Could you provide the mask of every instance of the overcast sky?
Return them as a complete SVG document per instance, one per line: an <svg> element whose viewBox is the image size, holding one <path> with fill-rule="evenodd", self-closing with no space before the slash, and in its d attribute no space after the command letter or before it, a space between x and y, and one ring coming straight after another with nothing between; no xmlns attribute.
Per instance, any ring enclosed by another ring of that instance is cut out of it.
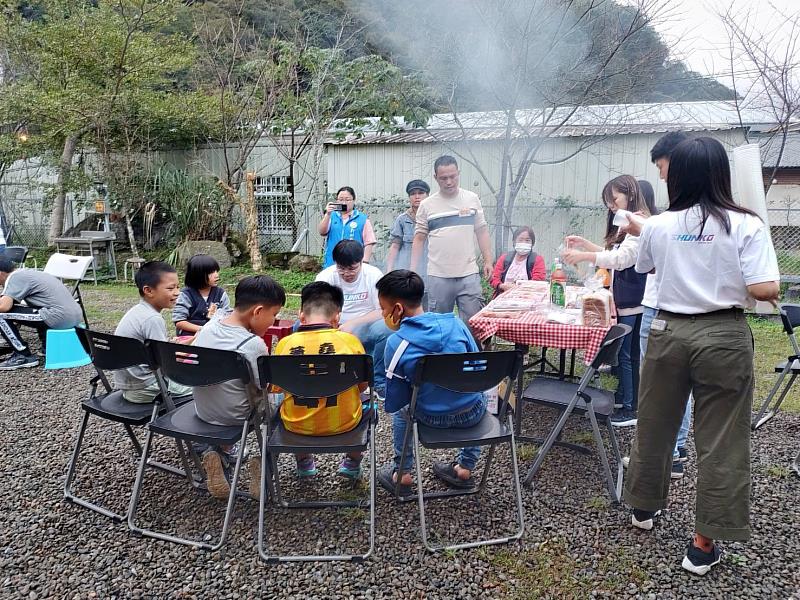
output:
<svg viewBox="0 0 800 600"><path fill-rule="evenodd" d="M789 28L783 19L777 18L773 6L787 15L797 15L800 11L800 0L662 0L669 13L669 18L664 22L656 24L656 28L668 44L674 47L673 53L674 57L683 60L691 69L703 74L714 76L729 85L730 67L728 49L728 37L725 28L717 14L721 10L731 6L738 14L750 10L752 26L765 34L775 32L780 39L784 41L790 36ZM800 43L795 59L800 65Z"/></svg>

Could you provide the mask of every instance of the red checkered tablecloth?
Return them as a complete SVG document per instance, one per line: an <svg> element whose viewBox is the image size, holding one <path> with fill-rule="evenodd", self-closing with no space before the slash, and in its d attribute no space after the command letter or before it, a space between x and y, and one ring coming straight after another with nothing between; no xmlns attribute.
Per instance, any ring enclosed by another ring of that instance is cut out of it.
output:
<svg viewBox="0 0 800 600"><path fill-rule="evenodd" d="M481 340L496 335L510 342L550 348L584 349L584 363L589 364L597 353L609 327L590 327L579 325L570 325L547 321L547 312L526 312L514 319L482 316L491 307L487 307L470 319L469 324L476 336Z"/></svg>

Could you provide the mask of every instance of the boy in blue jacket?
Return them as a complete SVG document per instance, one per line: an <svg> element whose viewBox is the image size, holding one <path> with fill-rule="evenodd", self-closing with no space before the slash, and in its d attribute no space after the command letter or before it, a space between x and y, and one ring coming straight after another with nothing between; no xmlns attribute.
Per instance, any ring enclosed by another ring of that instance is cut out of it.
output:
<svg viewBox="0 0 800 600"><path fill-rule="evenodd" d="M475 352L479 350L469 329L453 314L425 313L421 305L424 292L424 283L417 273L406 270L395 270L382 277L376 284L381 311L386 325L395 332L386 340L385 363L387 367L385 410L392 415L394 455L394 463L385 466L379 471L378 480L382 486L394 495L399 471L401 476L398 492L402 496L411 495L413 456L410 441L401 466L400 461L409 421L408 410L412 395L414 373L419 359L428 354ZM415 417L421 423L436 428L465 428L474 426L482 419L486 410L486 399L483 393L458 393L430 384L423 384L417 398ZM473 487L475 483L472 474L480 453L480 447L462 448L454 462L434 462L434 474L451 487L462 489Z"/></svg>

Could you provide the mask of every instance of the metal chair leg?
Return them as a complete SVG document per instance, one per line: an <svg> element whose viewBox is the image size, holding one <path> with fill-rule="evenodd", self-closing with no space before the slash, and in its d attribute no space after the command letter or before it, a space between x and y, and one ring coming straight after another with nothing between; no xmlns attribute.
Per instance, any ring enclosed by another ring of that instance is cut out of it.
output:
<svg viewBox="0 0 800 600"><path fill-rule="evenodd" d="M278 471L278 454L273 453L269 454L268 431L265 432L262 454L262 490L259 506L258 552L260 559L268 563L297 562L324 562L343 561L362 562L371 556L374 552L376 529L376 477L377 451L375 442L376 426L374 420L370 425L370 433L369 506L370 513L369 522L369 547L366 553L358 555L349 554L329 555L273 555L269 553L266 543L266 525L265 510L266 506L264 490L267 476L271 487L274 503L283 508L322 508L363 507L363 503L358 501L342 501L290 502L283 499L280 486L280 479ZM268 474L266 468L268 460L272 466L272 473Z"/></svg>
<svg viewBox="0 0 800 600"><path fill-rule="evenodd" d="M622 499L622 490L624 474L624 468L622 462L622 458L614 429L609 418L606 418L606 424L611 442L612 449L617 466L616 486L615 487L618 498Z"/></svg>
<svg viewBox="0 0 800 600"><path fill-rule="evenodd" d="M482 494L485 489L488 479L488 475L491 467L495 452L496 444L491 444L484 464L484 468L478 488L478 493Z"/></svg>
<svg viewBox="0 0 800 600"><path fill-rule="evenodd" d="M134 450L137 456L141 456L142 448L140 443L135 433L130 425L126 423L124 425L125 429L134 448Z"/></svg>
<svg viewBox="0 0 800 600"><path fill-rule="evenodd" d="M800 475L800 451L798 451L798 453L795 457L792 464L792 467L795 472L799 477Z"/></svg>
<svg viewBox="0 0 800 600"><path fill-rule="evenodd" d="M78 437L68 466L64 487L65 500L82 506L110 518L116 522L124 522L127 516L117 513L75 495L71 488L75 477L76 469L86 430L91 413L85 411L78 433ZM147 466L154 467L171 474L183 476L184 472L172 466L154 461L148 461ZM132 428L129 424L123 424L126 431L133 445L136 455L141 458L142 448L138 441ZM150 417L155 419L155 414L158 409L154 406L154 414Z"/></svg>
<svg viewBox="0 0 800 600"><path fill-rule="evenodd" d="M223 522L223 529L219 540L216 544L212 546L211 551L215 551L221 548L225 543L227 537L235 503L237 492L237 487L247 440L249 422L246 420L243 426L239 447L236 464L230 485L230 489L225 516ZM192 542L188 539L187 542Z"/></svg>
<svg viewBox="0 0 800 600"><path fill-rule="evenodd" d="M756 430L776 416L782 403L787 395L797 377L797 373L793 373L783 389L773 407L767 413L767 410L778 389L793 361L789 361L786 368L779 376L778 380L761 406L758 414L751 424L751 429Z"/></svg>
<svg viewBox="0 0 800 600"><path fill-rule="evenodd" d="M521 539L524 534L525 526L525 516L521 490L521 486L518 469L518 463L516 447L516 440L514 439L512 418L509 413L508 420L508 428L512 431L511 442L512 473L519 524L519 528L515 534L509 538L509 541Z"/></svg>
<svg viewBox="0 0 800 600"><path fill-rule="evenodd" d="M396 501L403 502L410 502L414 501L413 496L399 496L399 490L400 482L405 472L402 467L407 452L411 451L413 460L417 461L418 457L416 449L411 445L412 436L411 432L413 427L413 421L407 413L406 417L409 422L406 428L399 464L396 474L397 478L394 495ZM422 484L418 478L418 487Z"/></svg>
<svg viewBox="0 0 800 600"><path fill-rule="evenodd" d="M153 432L149 429L147 436L136 479L128 513L128 526L132 533L153 538L198 548L210 551L215 551L221 548L226 540L235 503L238 480L245 448L249 422L245 421L242 428L239 451L232 479L230 483L230 490L220 538L216 544L210 544L139 527L135 524L135 520L149 454L152 446ZM182 461L186 470L186 476L192 487L198 487L189 469L189 463L180 440L178 446Z"/></svg>
<svg viewBox="0 0 800 600"><path fill-rule="evenodd" d="M124 521L125 516L112 511L99 505L74 495L72 488L72 484L74 480L77 464L90 415L89 411L84 411L84 415L79 429L77 438L70 461L68 465L64 488L64 496L66 501L74 503L110 518L115 522L120 523Z"/></svg>
<svg viewBox="0 0 800 600"><path fill-rule="evenodd" d="M370 442L370 542L368 552L359 560L364 560L373 554L375 545L376 525L376 507L377 501L376 478L377 464L376 423L374 420L371 425Z"/></svg>
<svg viewBox="0 0 800 600"><path fill-rule="evenodd" d="M620 496L616 490L615 481L612 475L604 443L593 408L590 403L587 407L587 412L590 419L597 449L603 469L610 494L613 502L618 503L620 500Z"/></svg>
<svg viewBox="0 0 800 600"><path fill-rule="evenodd" d="M262 432L261 449L262 462L261 479L261 492L259 500L258 543L258 552L261 559L266 561L268 557L265 550L264 539L265 520L264 516L266 507L266 496L269 495L277 504L275 492L271 478L274 476L271 466L272 459L268 452L268 448L267 444L268 440L269 432L266 424L262 423L261 428ZM267 467L269 462L270 468Z"/></svg>
<svg viewBox="0 0 800 600"><path fill-rule="evenodd" d="M559 436L578 401L578 395L576 394L565 408L554 427L539 449L533 464L529 470L523 483L526 486L530 486L545 457Z"/></svg>
<svg viewBox="0 0 800 600"><path fill-rule="evenodd" d="M127 518L129 530L135 534L141 534L142 530L135 524L135 520L138 509L138 504L141 492L141 488L143 482L147 459L149 455L152 441L153 433L148 429L142 454L140 458L139 464L130 501Z"/></svg>
<svg viewBox="0 0 800 600"><path fill-rule="evenodd" d="M441 497L449 494L437 495L423 493L421 460L416 460L417 486L417 497L420 520L420 531L424 546L431 552L471 548L508 543L521 538L524 533L524 512L519 477L515 444L513 433L513 423L509 414L508 426L511 436L509 443L511 444L512 476L519 527L513 535L503 537L463 543L434 545L429 542L425 510L425 499ZM484 467L484 471L480 488L485 484L492 457L496 444L492 444L489 451L489 456ZM414 421L413 428L413 441L415 453L419 458L419 441L417 425ZM466 495L457 492L449 495Z"/></svg>
<svg viewBox="0 0 800 600"><path fill-rule="evenodd" d="M420 519L420 531L423 543L426 548L434 552L440 548L430 546L428 541L426 520L425 518L423 484L421 462L421 457L419 452L416 420L411 423L413 429L412 438L413 449L415 457L415 466L417 477L417 492L418 508Z"/></svg>

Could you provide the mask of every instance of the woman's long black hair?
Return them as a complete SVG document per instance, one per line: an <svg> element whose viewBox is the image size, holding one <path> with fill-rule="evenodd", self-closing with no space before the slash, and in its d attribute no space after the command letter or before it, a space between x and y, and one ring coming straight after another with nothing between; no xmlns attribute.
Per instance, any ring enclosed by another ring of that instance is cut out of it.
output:
<svg viewBox="0 0 800 600"><path fill-rule="evenodd" d="M670 157L667 180L669 203L668 211L682 211L699 205L701 213L700 235L709 217L713 217L721 223L726 233L730 235L731 227L728 211L757 216L753 211L734 203L731 188L731 176L729 160L723 145L716 139L709 137L700 137L687 140L676 146Z"/></svg>
<svg viewBox="0 0 800 600"><path fill-rule="evenodd" d="M602 191L602 198L606 208L614 202L613 194L614 190L625 195L628 200L627 210L631 212L642 212L649 217L650 211L636 179L629 175L621 175L607 182ZM627 234L612 223L615 215L609 207L607 214L607 225L605 239L606 248L611 248L624 240Z"/></svg>

